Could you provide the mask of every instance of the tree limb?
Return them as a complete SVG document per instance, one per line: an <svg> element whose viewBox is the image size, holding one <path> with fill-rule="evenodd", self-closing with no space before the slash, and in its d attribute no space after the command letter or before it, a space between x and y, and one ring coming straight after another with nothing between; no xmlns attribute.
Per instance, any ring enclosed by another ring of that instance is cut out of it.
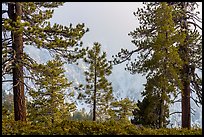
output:
<svg viewBox="0 0 204 137"><path fill-rule="evenodd" d="M188 22L188 23L194 25L195 29L197 27L201 29L202 31L202 27L201 27L197 24L193 22L189 21Z"/></svg>
<svg viewBox="0 0 204 137"><path fill-rule="evenodd" d="M179 113L183 113L181 112L173 112L168 115L171 115Z"/></svg>

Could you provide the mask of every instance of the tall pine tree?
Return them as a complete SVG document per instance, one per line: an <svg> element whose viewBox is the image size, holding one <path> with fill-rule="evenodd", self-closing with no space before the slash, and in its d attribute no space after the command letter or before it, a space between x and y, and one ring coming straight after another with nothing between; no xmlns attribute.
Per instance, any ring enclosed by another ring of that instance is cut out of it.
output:
<svg viewBox="0 0 204 137"><path fill-rule="evenodd" d="M147 79L152 80L150 83L154 81L159 85L162 80L163 85L160 86L169 87L169 91L175 95L176 91L182 93L182 127L186 127L190 128L190 83L193 85L191 90L195 90L198 97L195 101L202 104L201 94L202 90L201 80L196 73L195 69L202 69L201 64L202 54L201 56L202 47L201 45L202 39L195 27L194 31L186 28L186 24L192 24L196 27L200 27L195 24L189 21L184 21L187 19L191 20L198 19L192 12L195 8L195 3L184 3L180 2L176 4L168 4L168 7L165 2L166 10L156 15L156 13L162 4L158 2L154 2L152 3L145 3L146 7L138 9L137 13L134 14L138 17L141 26L134 31L129 33L133 39L133 43L136 45L137 49L130 51L122 49L118 54L114 60L115 64L121 63L127 60L130 60L134 53L138 53L138 58L129 65L129 67L127 63L127 69L134 73L152 74L152 78L147 75ZM162 24L164 29L167 29L162 31L165 32L159 34L158 28L162 28ZM156 73L163 66L161 75L160 79L158 73ZM167 18L162 15L164 15L171 18ZM156 79L156 75L160 80ZM163 20L158 18L163 17ZM185 10L189 9L189 11L185 11ZM168 34L164 33L168 31ZM163 60L166 58L166 62ZM184 6L186 6L184 10ZM154 46L155 48L151 47Z"/></svg>
<svg viewBox="0 0 204 137"><path fill-rule="evenodd" d="M184 43L179 45L179 54L181 59L183 63L182 68L180 71L180 78L182 82L181 94L182 100L182 127L190 129L191 125L191 111L190 98L192 98L199 107L199 104L203 105L202 104L202 78L197 74L198 70L202 70L202 37L198 30L198 28L202 30L202 29L198 24L198 22L202 23L202 19L198 18L198 13L195 13L196 6L198 6L196 2L169 2L168 4L172 6L174 9L174 21L176 25L176 28L183 33L185 33L185 39ZM192 91L196 93L198 99L194 99L191 95Z"/></svg>
<svg viewBox="0 0 204 137"><path fill-rule="evenodd" d="M146 74L147 83L145 85L145 90L142 94L145 96L151 96L153 95L159 97L158 100L160 105L157 105L160 113L159 115L160 127L162 128L164 124L164 106L170 102L169 96L173 93L175 95L177 91L176 85L177 86L181 87L181 83L178 76L182 63L178 53L178 48L176 45L184 42L184 34L177 32L174 27L175 25L173 21L172 14L172 8L165 3L162 3L156 7L152 8L151 4L147 4L145 11L143 8L139 9L135 15L138 15L141 26L134 31L129 33L134 39L132 42L138 47L131 53L126 51L126 53L122 51L122 58L126 56L130 56L132 53L137 52L139 54L135 61L128 65L127 64L127 68L132 74L139 73Z"/></svg>
<svg viewBox="0 0 204 137"><path fill-rule="evenodd" d="M34 65L38 64L35 60L28 55L24 50L24 46L33 46L40 49L45 49L49 51L51 55L58 55L66 60L71 63L74 62L85 54L85 49L81 48L82 44L80 41L82 37L87 31L84 27L84 24L79 24L74 27L70 24L70 26L63 26L56 23L51 26L49 20L52 16L54 12L54 8L56 8L63 5L63 2L6 2L2 4L8 8L2 9L2 54L2 74L3 82L12 82L14 95L14 106L15 120L26 121L26 108L25 101L24 88L26 79L35 81L33 74L35 69ZM14 80L10 81L4 77L8 74L12 76Z"/></svg>
<svg viewBox="0 0 204 137"><path fill-rule="evenodd" d="M100 117L105 114L107 115L110 102L113 98L112 93L112 87L110 82L108 82L107 75L108 77L111 73L112 65L107 61L106 57L106 53L104 51L101 55L101 46L99 43L95 42L93 48L89 50L87 56L84 60L84 61L90 65L88 71L85 71L85 74L87 83L85 88L85 92L79 94L79 98L82 97L84 98L86 103L91 104L93 107L93 121L97 121L96 114L99 118Z"/></svg>

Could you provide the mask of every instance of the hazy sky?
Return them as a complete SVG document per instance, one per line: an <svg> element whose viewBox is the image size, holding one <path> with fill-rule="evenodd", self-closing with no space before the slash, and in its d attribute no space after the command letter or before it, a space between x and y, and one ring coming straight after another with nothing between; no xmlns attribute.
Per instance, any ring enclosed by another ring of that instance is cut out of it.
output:
<svg viewBox="0 0 204 137"><path fill-rule="evenodd" d="M133 14L134 11L137 11L137 8L141 8L143 6L142 2L66 2L64 5L56 9L53 16L51 20L51 24L56 23L69 26L71 22L74 26L80 23L85 23L85 27L90 29L90 31L86 33L82 39L85 46L92 46L94 42L99 42L102 46L102 50L107 52L108 59L110 60L112 55L116 55L120 50L121 48L134 49L135 46L131 43L131 37L127 34L132 31L139 26L138 20ZM120 91L114 91L117 92L121 92L123 97L128 96L134 96L138 99L142 99L140 93L144 88L143 84L147 83L146 82L146 78L138 74L132 75L128 72L124 70L126 62L124 63L113 67L112 73L110 79L113 83L113 87L119 87L114 89L115 90L120 89ZM33 47L29 47L29 51L35 51L34 55L42 64L42 61L49 59L49 54L43 54L38 50L33 50ZM202 17L202 3L200 2L199 10L201 13L200 17Z"/></svg>
<svg viewBox="0 0 204 137"><path fill-rule="evenodd" d="M142 3L130 2L126 2L128 3L122 2L66 2L63 7L56 9L53 17L50 22L56 22L65 25L69 25L70 22L74 25L81 23L85 23L85 26L91 30L83 37L84 44L85 46L90 45L97 41L97 42L101 43L103 48L112 52L107 52L115 54L119 51L121 47L128 47L126 48L132 47L131 38L127 34L131 31L138 26L138 22L134 16L133 13Z"/></svg>

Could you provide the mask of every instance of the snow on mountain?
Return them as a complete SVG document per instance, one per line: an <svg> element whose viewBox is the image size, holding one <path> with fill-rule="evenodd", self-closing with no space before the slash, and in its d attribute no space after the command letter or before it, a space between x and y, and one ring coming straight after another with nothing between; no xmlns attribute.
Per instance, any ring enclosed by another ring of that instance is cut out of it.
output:
<svg viewBox="0 0 204 137"><path fill-rule="evenodd" d="M79 65L71 64L66 64L64 65L65 73L66 77L67 75L68 80L73 82L74 85L85 84L85 80L84 71L87 70L87 67L85 63L82 63L82 61L78 61L80 62Z"/></svg>
<svg viewBox="0 0 204 137"><path fill-rule="evenodd" d="M142 76L138 74L132 75L128 72L124 70L124 64L120 64L120 65L113 66L112 74L108 77L110 82L112 82L112 83L114 94L119 94L122 98L127 97L128 97L135 100L142 99L140 93L144 88L144 87L140 85L145 84L146 79L144 78L146 77L140 77Z"/></svg>

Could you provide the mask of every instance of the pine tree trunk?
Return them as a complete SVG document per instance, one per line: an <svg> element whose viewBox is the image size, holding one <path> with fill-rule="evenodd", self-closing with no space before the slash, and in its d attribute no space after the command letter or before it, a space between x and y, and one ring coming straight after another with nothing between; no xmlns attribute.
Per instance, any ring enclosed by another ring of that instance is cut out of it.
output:
<svg viewBox="0 0 204 137"><path fill-rule="evenodd" d="M181 57L184 63L181 72L182 83L183 87L182 92L182 128L186 128L190 129L191 127L190 106L190 83L189 66L189 55L188 46L190 46L186 43L188 43L188 37L189 37L188 33L187 29L188 31L187 20L185 16L183 19L182 29L183 28L186 34L185 44L180 46L181 53ZM187 7L186 2L183 2L182 5L183 11L186 12Z"/></svg>
<svg viewBox="0 0 204 137"><path fill-rule="evenodd" d="M190 108L190 82L189 82L186 80L184 80L183 83L184 89L183 87L182 96L182 128L186 128L190 129L191 127L191 123ZM187 70L188 68L184 68L185 71L185 69Z"/></svg>
<svg viewBox="0 0 204 137"><path fill-rule="evenodd" d="M13 84L14 102L14 109L15 121L19 121L18 120L22 121L26 121L26 109L25 102L24 87L23 68L23 64L19 62L23 61L22 60L23 50L23 42L22 33L12 31L11 34L13 42L12 46L14 51L13 55L14 59L13 70ZM8 13L10 20L11 18L13 22L16 22L18 17L22 15L22 11L21 6L19 2L14 3L16 4L10 3L8 5ZM11 26L14 27L18 30L18 26Z"/></svg>
<svg viewBox="0 0 204 137"><path fill-rule="evenodd" d="M191 114L190 109L190 81L189 70L189 66L188 64L184 64L182 71L182 83L183 87L182 92L182 128L186 128L190 129L191 127L191 119L190 112ZM184 61L188 62L187 58L186 60L185 58Z"/></svg>
<svg viewBox="0 0 204 137"><path fill-rule="evenodd" d="M95 64L94 65L95 69L94 76L95 74L94 79L94 94L93 107L93 121L96 121L96 86L97 78L96 65L96 56L95 59Z"/></svg>
<svg viewBox="0 0 204 137"><path fill-rule="evenodd" d="M163 124L164 114L164 104L163 106L164 102L162 98L162 97L161 95L160 105L160 109L159 122L159 128L163 128Z"/></svg>
<svg viewBox="0 0 204 137"><path fill-rule="evenodd" d="M55 107L53 94L54 94L52 90L51 93L51 122L53 127L54 121L54 109Z"/></svg>
<svg viewBox="0 0 204 137"><path fill-rule="evenodd" d="M95 95L96 91L94 91L94 97L93 110L93 121L96 121L96 102Z"/></svg>
<svg viewBox="0 0 204 137"><path fill-rule="evenodd" d="M166 90L167 85L165 83L162 87L161 91L160 102L160 107L159 122L159 128L163 128L164 126L164 119L165 121L164 112L164 94L166 93L163 93L167 91ZM165 47L164 51L165 50L166 57L165 55L164 60L164 69L163 67L164 71L164 75L163 79L165 79L165 75L167 75L167 63L165 62L169 62L167 60L168 56L167 58L168 52L168 51ZM168 37L168 32L166 32L166 41L167 43L169 38Z"/></svg>

